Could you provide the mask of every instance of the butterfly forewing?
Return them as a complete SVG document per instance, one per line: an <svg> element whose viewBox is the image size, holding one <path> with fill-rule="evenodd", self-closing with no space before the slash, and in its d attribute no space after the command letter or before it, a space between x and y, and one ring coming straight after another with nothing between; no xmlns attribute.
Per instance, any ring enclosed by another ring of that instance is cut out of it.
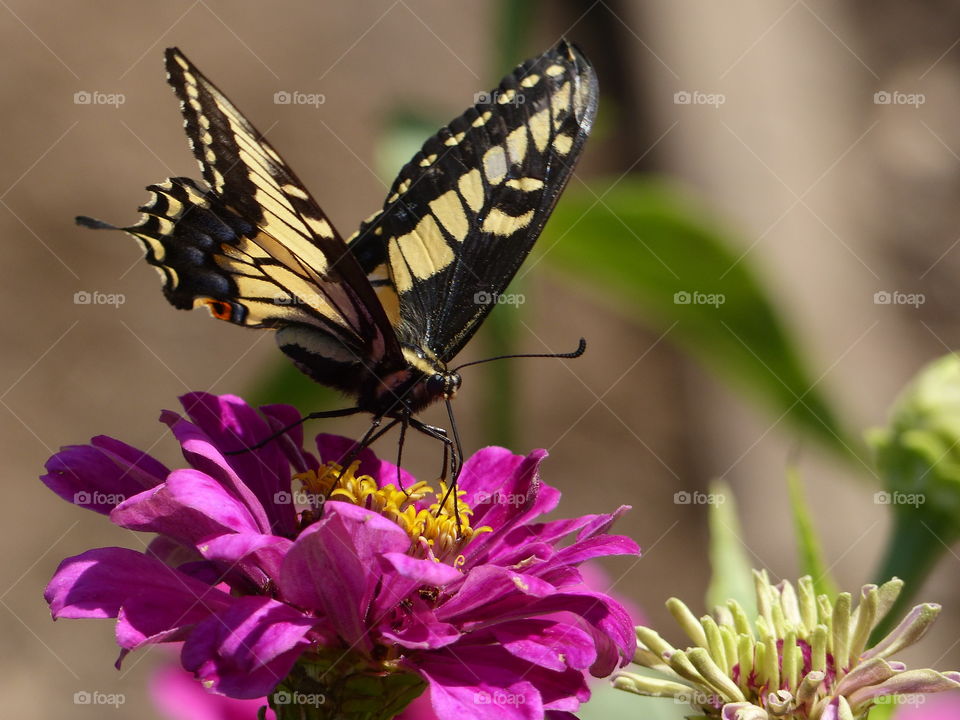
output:
<svg viewBox="0 0 960 720"><path fill-rule="evenodd" d="M400 172L381 211L365 223L350 241L351 250L366 270L403 343L419 348L444 363L465 345L513 277L539 235L570 175L591 127L597 104L597 81L589 62L572 46L563 41L547 53L516 68L493 92L480 94L478 103L426 141L421 151Z"/></svg>

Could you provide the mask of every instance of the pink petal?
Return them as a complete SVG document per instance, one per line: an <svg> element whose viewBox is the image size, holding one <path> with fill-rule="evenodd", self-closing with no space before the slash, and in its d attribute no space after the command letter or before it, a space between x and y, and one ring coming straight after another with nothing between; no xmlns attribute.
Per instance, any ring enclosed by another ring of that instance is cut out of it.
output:
<svg viewBox="0 0 960 720"><path fill-rule="evenodd" d="M260 443L275 432L274 426L239 397L231 395L215 395L207 393L189 393L179 399L193 422L216 446L221 452L244 450ZM277 534L291 534L295 528L295 513L289 505L273 503L276 493L290 488L291 468L279 438L256 450L224 455L224 459L265 508L269 508L272 519L278 524L270 530ZM296 409L288 408L295 414Z"/></svg>
<svg viewBox="0 0 960 720"><path fill-rule="evenodd" d="M193 545L228 532L260 532L261 528L247 506L208 475L193 469L183 469L172 472L164 485L131 498L116 508L111 515L111 520L116 524L132 530L161 533Z"/></svg>
<svg viewBox="0 0 960 720"><path fill-rule="evenodd" d="M378 563L384 574L385 578L381 592L376 597L373 604L373 615L379 617L395 606L421 586L442 587L461 579L461 572L449 565L431 560L412 557L405 552L388 552L378 558Z"/></svg>
<svg viewBox="0 0 960 720"><path fill-rule="evenodd" d="M265 698L246 700L228 698L208 691L188 673L179 667L171 664L155 671L149 680L151 702L165 720L255 720L258 710L267 703ZM268 708L265 715L268 720L275 720L275 714Z"/></svg>
<svg viewBox="0 0 960 720"><path fill-rule="evenodd" d="M92 438L90 445L66 446L47 460L46 467L47 473L40 478L52 491L67 501L106 515L119 503L163 482L169 472L165 466L146 454L122 442L103 436Z"/></svg>
<svg viewBox="0 0 960 720"><path fill-rule="evenodd" d="M254 565L262 571L264 578L268 580L279 576L283 560L292 543L290 539L256 533L232 533L213 538L202 545L200 549L206 559L230 564Z"/></svg>
<svg viewBox="0 0 960 720"><path fill-rule="evenodd" d="M590 667L597 659L597 654L593 639L589 634L571 624L539 619L526 620L499 624L491 628L491 633L498 643L512 655L550 670L560 671L570 668L584 670Z"/></svg>
<svg viewBox="0 0 960 720"><path fill-rule="evenodd" d="M172 412L164 410L161 414L161 420L169 426L180 444L183 455L193 468L209 476L219 483L222 487L249 508L262 532L270 532L272 523L263 505L256 495L241 479L218 447L200 428Z"/></svg>
<svg viewBox="0 0 960 720"><path fill-rule="evenodd" d="M266 597L248 596L235 599L231 606L197 626L184 644L181 657L183 665L213 690L235 698L254 698L267 696L289 672L298 658L310 644L307 635L315 621L285 604Z"/></svg>
<svg viewBox="0 0 960 720"><path fill-rule="evenodd" d="M339 635L348 643L358 643L360 648L370 650L374 641L369 637L368 612L376 590L383 576L377 559L386 553L406 551L410 545L409 536L395 523L378 514L351 504L336 501L325 504L323 518L301 533L288 553L282 567L279 585L283 598L300 607L319 610L333 622Z"/></svg>

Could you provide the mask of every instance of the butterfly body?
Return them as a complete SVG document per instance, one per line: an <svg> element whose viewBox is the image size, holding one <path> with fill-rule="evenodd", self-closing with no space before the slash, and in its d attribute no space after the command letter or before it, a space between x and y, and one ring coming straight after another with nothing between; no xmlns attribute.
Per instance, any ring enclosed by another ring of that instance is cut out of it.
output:
<svg viewBox="0 0 960 720"><path fill-rule="evenodd" d="M153 194L137 224L122 228L142 244L146 260L162 275L164 296L177 308L206 307L214 317L246 327L275 329L278 346L307 376L353 397L359 410L405 422L434 402L453 398L462 381L449 364L483 322L532 247L568 179L592 125L597 103L597 80L587 59L563 40L556 47L516 68L491 92L477 94L477 103L431 137L398 175L381 210L362 223L357 232L344 242L302 183L267 140L177 48L166 50L167 77L180 101L187 134L207 187L181 176L147 188ZM81 224L102 229L115 227L89 218L77 218Z"/></svg>

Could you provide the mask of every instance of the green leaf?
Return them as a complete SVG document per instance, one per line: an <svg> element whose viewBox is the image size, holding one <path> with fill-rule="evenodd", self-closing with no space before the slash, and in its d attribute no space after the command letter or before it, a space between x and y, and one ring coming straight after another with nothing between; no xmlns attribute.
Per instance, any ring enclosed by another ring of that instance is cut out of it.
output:
<svg viewBox="0 0 960 720"><path fill-rule="evenodd" d="M737 504L732 490L727 483L717 480L711 486L708 508L709 530L709 550L712 573L706 599L708 609L726 605L728 600L736 600L745 610L750 617L756 614L755 585L750 562L744 548L743 535L737 512Z"/></svg>
<svg viewBox="0 0 960 720"><path fill-rule="evenodd" d="M823 559L823 554L803 491L803 484L797 467L792 464L787 468L787 481L799 556L801 575L811 575L817 595L825 594L832 599L836 598L838 590Z"/></svg>
<svg viewBox="0 0 960 720"><path fill-rule="evenodd" d="M797 427L849 459L860 453L838 422L836 414L803 363L794 340L750 262L750 256L741 253L718 231L717 224L700 208L663 183L627 178L612 184L595 183L583 188L572 187L558 206L538 247L548 261L568 273L573 282L596 290L627 317L653 325L719 374L765 401L776 417L785 416Z"/></svg>

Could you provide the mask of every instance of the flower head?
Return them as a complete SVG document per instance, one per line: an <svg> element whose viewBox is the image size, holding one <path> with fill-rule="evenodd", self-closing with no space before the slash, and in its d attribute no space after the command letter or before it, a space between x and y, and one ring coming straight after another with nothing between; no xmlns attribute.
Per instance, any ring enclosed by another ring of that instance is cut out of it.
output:
<svg viewBox="0 0 960 720"><path fill-rule="evenodd" d="M589 696L585 675L605 676L630 659L636 645L629 615L615 599L585 587L577 566L594 557L639 552L632 540L606 533L621 512L545 522L538 517L558 506L559 493L538 477L543 450L521 457L501 448L485 448L466 461L459 479L456 502L443 484L433 488L344 438L320 434L316 443L320 460L304 448L301 432L295 430L257 451L227 454L251 446L297 417L290 406L265 407L258 413L237 397L194 394L182 398L188 417L165 411L161 417L177 437L189 467L169 471L154 459L113 439L95 438L90 445L66 448L49 460L44 481L59 495L107 514L120 527L158 534L145 553L116 547L95 549L63 561L45 592L54 617L115 617L121 655L149 643L182 642L181 662L212 690L238 699L271 696L276 716L325 717L332 713L373 718L391 718L426 688L435 713L442 717L534 718L573 710ZM292 709L276 698L281 695L299 706Z"/></svg>
<svg viewBox="0 0 960 720"><path fill-rule="evenodd" d="M917 605L897 628L872 648L866 647L872 630L892 606L903 584L895 579L879 587L869 584L862 589L858 607L853 607L850 593L841 593L834 602L825 595L816 596L810 576L801 578L795 587L787 581L771 586L765 572L755 572L758 618L752 623L736 600L698 620L682 602L672 597L666 606L695 645L684 650L675 649L649 627L637 627L638 648L633 662L668 676L664 679L623 672L613 681L617 688L643 695L671 697L686 701L706 717L728 720L855 720L865 717L871 707L883 698L960 688L960 673L909 669L890 657L919 640L930 628L941 608L935 604Z"/></svg>

